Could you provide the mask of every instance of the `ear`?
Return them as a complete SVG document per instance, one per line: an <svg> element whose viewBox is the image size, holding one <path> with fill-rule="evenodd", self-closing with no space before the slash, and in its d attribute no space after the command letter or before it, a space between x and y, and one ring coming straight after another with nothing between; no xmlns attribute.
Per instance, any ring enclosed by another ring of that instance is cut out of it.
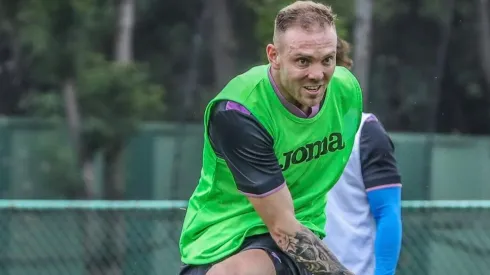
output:
<svg viewBox="0 0 490 275"><path fill-rule="evenodd" d="M268 44L266 48L266 52L268 60L271 65L272 68L275 69L279 69L279 60L278 51L277 47L273 44Z"/></svg>

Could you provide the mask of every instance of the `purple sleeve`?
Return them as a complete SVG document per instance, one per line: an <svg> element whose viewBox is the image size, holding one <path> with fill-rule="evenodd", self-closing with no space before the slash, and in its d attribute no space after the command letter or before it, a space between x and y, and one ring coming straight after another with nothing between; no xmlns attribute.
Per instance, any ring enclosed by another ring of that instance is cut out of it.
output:
<svg viewBox="0 0 490 275"><path fill-rule="evenodd" d="M244 107L234 102L228 101L222 101L215 104L212 111L208 127L210 140L217 156L224 159L233 175L238 189L248 196L253 196L257 197L266 196L278 190L283 186L285 181L280 166L273 149L273 139L267 131L253 115Z"/></svg>

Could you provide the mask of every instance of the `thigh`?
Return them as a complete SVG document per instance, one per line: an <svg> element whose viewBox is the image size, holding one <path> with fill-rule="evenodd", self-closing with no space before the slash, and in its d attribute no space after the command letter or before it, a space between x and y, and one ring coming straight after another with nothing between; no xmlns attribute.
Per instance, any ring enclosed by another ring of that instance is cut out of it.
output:
<svg viewBox="0 0 490 275"><path fill-rule="evenodd" d="M221 268L227 268L228 273L224 274L235 274L254 275L263 275L267 274L276 275L312 275L305 270L298 267L294 260L293 260L280 249L270 235L268 234L259 235L247 238L237 254L216 265L222 264ZM260 268L257 264L257 261L260 261ZM251 267L258 267L252 271ZM247 254L248 250L249 251L254 253ZM258 259L255 257L261 257Z"/></svg>
<svg viewBox="0 0 490 275"><path fill-rule="evenodd" d="M259 249L251 249L247 250L241 251L223 261L216 264L208 271L207 275L226 275L230 274L243 275L276 275L276 271L272 260L266 251Z"/></svg>
<svg viewBox="0 0 490 275"><path fill-rule="evenodd" d="M290 257L281 250L273 239L270 234L267 234L255 236L248 239L244 244L242 248L245 251L249 249L260 249L266 252L271 259L274 265L276 271L275 275L312 275L310 272L302 268Z"/></svg>
<svg viewBox="0 0 490 275"><path fill-rule="evenodd" d="M235 254L220 262L208 265L196 266L184 266L179 275L214 275L225 274L254 275L312 275L309 272L301 268L287 255L283 253L269 234L265 234L247 238L239 250Z"/></svg>

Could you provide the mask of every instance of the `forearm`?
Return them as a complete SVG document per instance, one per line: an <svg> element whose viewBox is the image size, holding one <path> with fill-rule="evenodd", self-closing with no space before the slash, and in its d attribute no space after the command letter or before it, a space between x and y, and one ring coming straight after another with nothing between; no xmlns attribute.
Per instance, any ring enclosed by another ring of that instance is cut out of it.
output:
<svg viewBox="0 0 490 275"><path fill-rule="evenodd" d="M272 235L279 247L283 251L296 261L300 265L313 274L324 275L348 275L353 274L345 268L322 241L311 231L307 228L297 223L296 226L291 227L287 230L278 230Z"/></svg>
<svg viewBox="0 0 490 275"><path fill-rule="evenodd" d="M401 188L397 187L391 187L368 192L368 198L373 216L376 222L375 251L376 266L375 267L375 275L393 275L395 272L401 248L402 232L401 209Z"/></svg>
<svg viewBox="0 0 490 275"><path fill-rule="evenodd" d="M391 275L395 274L397 264L401 248L402 230L402 224L399 212L391 211L378 220L375 244L375 256L376 262L375 275Z"/></svg>
<svg viewBox="0 0 490 275"><path fill-rule="evenodd" d="M262 198L248 197L257 212L267 226L271 235L281 250L291 257L294 261L314 275L352 275L339 261L320 239L312 232L297 221L295 214L292 197L286 184L283 187L272 194Z"/></svg>

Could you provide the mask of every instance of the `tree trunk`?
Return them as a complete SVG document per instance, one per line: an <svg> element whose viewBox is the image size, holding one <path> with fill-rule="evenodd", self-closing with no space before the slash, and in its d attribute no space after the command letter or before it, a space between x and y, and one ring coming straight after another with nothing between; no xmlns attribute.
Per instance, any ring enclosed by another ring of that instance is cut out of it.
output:
<svg viewBox="0 0 490 275"><path fill-rule="evenodd" d="M133 53L132 46L135 11L134 0L120 0L119 8L118 27L115 44L115 58L117 63L121 66L129 65L133 60ZM110 180L105 182L107 191L106 196L116 199L122 199L124 190L124 167L122 167L124 164L122 160L124 147L122 146L124 137L121 137L121 140L115 141L111 149L105 151L105 159L107 168L108 170L119 174L106 178ZM121 166L116 169L111 168L112 165Z"/></svg>
<svg viewBox="0 0 490 275"><path fill-rule="evenodd" d="M426 129L428 133L436 133L438 129L438 122L440 106L440 100L443 95L442 82L444 75L445 66L447 62L447 58L450 40L453 29L453 20L455 13L456 0L447 0L445 4L446 11L445 12L445 16L442 21L441 32L442 33L439 45L436 50L436 60L434 60L435 66L433 86L432 87L433 92L432 101L429 105L427 119L428 124Z"/></svg>
<svg viewBox="0 0 490 275"><path fill-rule="evenodd" d="M183 101L182 112L187 115L180 115L177 121L180 126L175 139L176 146L174 147L173 162L176 165L182 165L182 156L185 144L185 138L188 128L188 119L191 119L194 111L198 108L199 101L195 100L198 98L197 90L198 88L199 66L199 60L202 52L205 23L209 14L209 10L203 9L199 19L198 19L195 32L193 36L191 50L189 56L189 64L185 83L182 95L184 97ZM181 180L181 175L182 173L180 169L173 169L171 179L172 184L171 187L173 191L170 195L169 199L178 199L179 194L179 187L182 185Z"/></svg>
<svg viewBox="0 0 490 275"><path fill-rule="evenodd" d="M479 46L480 52L480 62L485 78L486 83L488 88L490 88L490 23L489 12L490 6L488 0L477 0L478 4L477 8L478 12L479 20L479 40L480 48Z"/></svg>
<svg viewBox="0 0 490 275"><path fill-rule="evenodd" d="M117 275L124 274L123 268L127 245L125 224L124 213L116 212L107 213L105 230L106 234L105 244L104 248L106 252L103 258L107 264L103 274L112 275ZM108 148L104 148L103 156L104 162L104 198L110 200L120 200L124 198L125 183L124 174L125 170L124 163L124 136L118 140L114 140ZM132 45L135 14L135 4L134 0L119 0L119 10L116 38L114 46L115 56L115 60L121 67L130 64L133 58L133 49Z"/></svg>
<svg viewBox="0 0 490 275"><path fill-rule="evenodd" d="M115 57L116 61L122 64L127 64L132 62L133 50L133 45L132 45L135 14L134 0L120 0L119 9L118 23L118 27L115 44Z"/></svg>
<svg viewBox="0 0 490 275"><path fill-rule="evenodd" d="M232 23L228 9L227 0L207 0L205 2L206 8L211 12L212 24L212 34L211 45L214 66L214 70L216 93L223 88L223 87L233 76L236 70L234 57L235 41L233 35Z"/></svg>
<svg viewBox="0 0 490 275"><path fill-rule="evenodd" d="M373 5L372 0L355 0L355 16L354 39L354 58L353 71L359 82L363 91L364 102L368 103L369 90L370 65L371 57L371 42L372 20L372 15Z"/></svg>
<svg viewBox="0 0 490 275"><path fill-rule="evenodd" d="M85 151L82 143L81 116L79 111L78 104L76 97L76 90L74 80L68 78L63 83L62 89L66 116L69 132L69 137L76 155L77 164L81 171L84 184L84 189L85 199L94 199L95 193L95 184L93 156ZM82 221L84 232L84 240L85 262L88 275L99 274L99 265L94 257L99 249L100 240L96 233L99 227L97 214L89 211L82 216Z"/></svg>
<svg viewBox="0 0 490 275"><path fill-rule="evenodd" d="M85 152L84 151L82 136L81 119L78 103L76 96L76 87L73 79L67 78L63 83L63 87L62 87L65 111L66 118L68 126L70 140L73 148L76 154L76 160L81 171L84 184L84 189L85 199L93 199L95 195L95 183L93 157Z"/></svg>

